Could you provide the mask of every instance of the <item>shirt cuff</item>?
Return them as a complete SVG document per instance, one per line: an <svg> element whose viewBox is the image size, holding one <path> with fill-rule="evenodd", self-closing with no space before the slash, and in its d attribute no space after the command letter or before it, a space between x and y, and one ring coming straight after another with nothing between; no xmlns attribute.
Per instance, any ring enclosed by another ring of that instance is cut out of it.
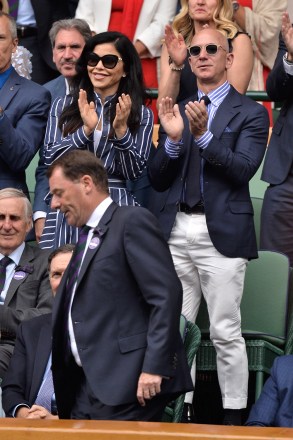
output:
<svg viewBox="0 0 293 440"><path fill-rule="evenodd" d="M13 409L12 414L11 412L13 418L14 418L17 416L15 415L17 411L20 407L25 407L29 409L30 409L30 406L26 404L22 403L20 404L19 404Z"/></svg>
<svg viewBox="0 0 293 440"><path fill-rule="evenodd" d="M171 141L168 137L167 137L164 145L166 154L172 159L176 159L179 158L182 146L183 146L183 143L182 138L180 141L176 142Z"/></svg>
<svg viewBox="0 0 293 440"><path fill-rule="evenodd" d="M289 75L293 76L293 61L292 63L286 59L286 53L283 57L283 64L285 72Z"/></svg>
<svg viewBox="0 0 293 440"><path fill-rule="evenodd" d="M39 219L40 218L46 218L47 213L43 211L37 211L33 213L33 220L35 221Z"/></svg>
<svg viewBox="0 0 293 440"><path fill-rule="evenodd" d="M213 137L213 135L208 129L202 136L197 139L195 139L195 142L198 148L203 149L205 149L208 145Z"/></svg>

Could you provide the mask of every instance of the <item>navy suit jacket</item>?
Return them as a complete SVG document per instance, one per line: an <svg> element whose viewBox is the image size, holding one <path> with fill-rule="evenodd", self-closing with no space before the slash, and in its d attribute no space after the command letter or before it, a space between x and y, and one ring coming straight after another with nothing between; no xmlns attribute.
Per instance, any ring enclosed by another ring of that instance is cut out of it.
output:
<svg viewBox="0 0 293 440"><path fill-rule="evenodd" d="M257 170L262 160L266 147L269 125L268 114L264 107L239 93L232 87L221 104L212 122L210 130L214 136L207 147L197 152L204 159L203 174L203 192L207 225L211 240L216 249L222 254L229 257L257 258L257 249L253 218L253 209L250 197L248 183ZM194 140L189 130L189 124L184 111L185 104L190 100L194 100L198 97L194 96L182 102L179 106L181 114L184 120L183 145L182 151L178 159L170 159L166 153L164 146L166 134L161 135L157 151L149 167L149 175L152 184L156 191L164 192L162 196L154 197L154 211L158 218L165 237L168 241L177 213L177 206L180 202L186 176L191 148L197 148L194 144Z"/></svg>
<svg viewBox="0 0 293 440"><path fill-rule="evenodd" d="M252 408L249 415L246 425L281 427L293 427L293 355L276 357L271 371L271 375L266 382L259 398Z"/></svg>
<svg viewBox="0 0 293 440"><path fill-rule="evenodd" d="M58 20L68 18L70 17L69 12L69 8L68 1L61 0L30 0L34 13L38 30L37 38L41 54L44 60L51 69L57 70L52 58L52 46L48 35L53 23Z"/></svg>
<svg viewBox="0 0 293 440"><path fill-rule="evenodd" d="M51 328L52 314L46 314L21 323L18 330L14 352L8 370L2 383L2 406L7 416L11 416L15 407L20 404L25 404L31 407L34 403L42 382L51 350Z"/></svg>
<svg viewBox="0 0 293 440"><path fill-rule="evenodd" d="M148 210L138 207L119 207L113 202L106 211L98 225L96 236L101 239L99 247L89 246L79 274L71 312L76 341L84 373L95 396L104 404L116 406L122 404L137 402L136 392L139 376L143 372L170 377L170 380L163 379L161 392L172 397L193 388L179 330L179 324L182 301L182 286L177 276L167 244L163 238L156 220ZM69 267L62 279L53 306L52 368L59 418L69 418L76 393L74 385L78 383L66 362L64 354L64 338L68 337L64 329L64 305L65 289Z"/></svg>
<svg viewBox="0 0 293 440"><path fill-rule="evenodd" d="M41 146L39 155L40 155L38 166L36 170L36 182L34 202L33 207L33 211L40 211L47 212L50 206L43 200L49 191L49 186L48 179L46 175L47 167L44 163L44 145ZM44 86L50 92L51 96L51 102L53 103L56 98L61 96L65 96L66 92L66 85L64 76L62 75L44 84Z"/></svg>
<svg viewBox="0 0 293 440"><path fill-rule="evenodd" d="M283 57L287 50L285 44L280 36L279 50L275 62L274 66L267 79L267 92L270 98L274 101L284 101L278 118L273 127L272 132L265 159L261 179L271 184L280 184L285 181L292 167L293 157L292 137L293 129L293 75L287 75L284 69L283 62Z"/></svg>
<svg viewBox="0 0 293 440"><path fill-rule="evenodd" d="M18 75L14 69L0 91L0 105L4 110L4 114L0 121L0 189L8 187L12 187L20 189L26 193L28 193L25 177L25 171L34 156L38 150L44 137L50 104L50 94L45 88L29 80Z"/></svg>

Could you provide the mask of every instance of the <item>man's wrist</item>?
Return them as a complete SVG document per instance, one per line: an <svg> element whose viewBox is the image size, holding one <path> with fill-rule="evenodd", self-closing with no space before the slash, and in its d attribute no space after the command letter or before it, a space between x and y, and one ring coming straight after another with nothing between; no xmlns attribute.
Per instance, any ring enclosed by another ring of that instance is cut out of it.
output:
<svg viewBox="0 0 293 440"><path fill-rule="evenodd" d="M290 65L293 65L293 55L292 55L289 53L287 51L283 58L286 63Z"/></svg>

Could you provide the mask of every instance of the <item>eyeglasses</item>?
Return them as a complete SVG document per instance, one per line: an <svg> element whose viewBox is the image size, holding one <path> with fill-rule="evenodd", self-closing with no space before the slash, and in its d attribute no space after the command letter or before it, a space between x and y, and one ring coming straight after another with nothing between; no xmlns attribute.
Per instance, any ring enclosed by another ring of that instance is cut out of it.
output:
<svg viewBox="0 0 293 440"><path fill-rule="evenodd" d="M192 46L188 49L190 56L197 57L200 55L202 48L204 48L207 54L210 55L216 55L218 51L219 47L220 48L226 52L228 51L220 45L212 44L208 44L206 45L201 45L203 46L198 45Z"/></svg>
<svg viewBox="0 0 293 440"><path fill-rule="evenodd" d="M108 69L114 69L119 61L122 61L122 58L121 58L116 55L109 54L101 57L98 55L94 53L89 53L87 57L87 65L91 67L96 67L99 62L102 61L103 66Z"/></svg>

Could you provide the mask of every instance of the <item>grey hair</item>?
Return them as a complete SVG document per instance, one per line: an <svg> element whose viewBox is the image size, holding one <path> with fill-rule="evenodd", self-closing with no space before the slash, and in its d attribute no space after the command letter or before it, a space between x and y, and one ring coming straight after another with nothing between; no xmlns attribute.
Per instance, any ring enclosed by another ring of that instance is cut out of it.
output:
<svg viewBox="0 0 293 440"><path fill-rule="evenodd" d="M6 199L9 198L19 198L23 199L24 205L24 211L25 217L28 223L31 222L32 224L32 219L33 213L31 204L29 200L25 194L20 190L13 188L7 188L0 190L0 200Z"/></svg>
<svg viewBox="0 0 293 440"><path fill-rule="evenodd" d="M12 39L16 39L17 37L17 31L16 22L14 18L8 14L2 11L0 11L0 17L6 17L9 21L9 25Z"/></svg>
<svg viewBox="0 0 293 440"><path fill-rule="evenodd" d="M92 36L92 33L90 28L88 24L85 20L76 18L71 18L73 19L65 19L59 20L54 22L49 32L49 36L53 49L55 45L55 43L56 37L59 31L64 30L69 30L74 29L78 31L83 37L86 43Z"/></svg>

